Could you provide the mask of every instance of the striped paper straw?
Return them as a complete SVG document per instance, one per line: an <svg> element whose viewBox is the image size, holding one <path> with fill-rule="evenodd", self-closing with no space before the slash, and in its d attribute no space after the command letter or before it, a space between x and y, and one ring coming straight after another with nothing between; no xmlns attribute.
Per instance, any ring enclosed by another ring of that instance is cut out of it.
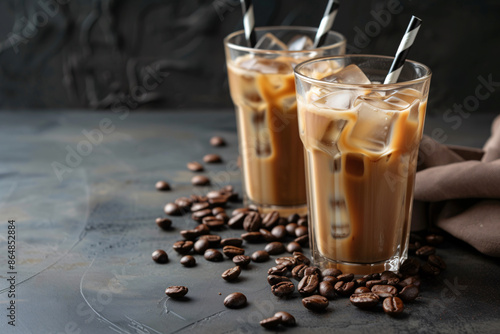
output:
<svg viewBox="0 0 500 334"><path fill-rule="evenodd" d="M316 34L314 44L314 48L321 47L325 42L328 31L330 30L332 26L339 8L339 4L337 0L329 0L328 4L321 22Z"/></svg>
<svg viewBox="0 0 500 334"><path fill-rule="evenodd" d="M241 3L243 15L243 22L245 33L245 37L247 41L248 46L253 48L256 44L255 24L253 4L252 5L252 0L241 0Z"/></svg>
<svg viewBox="0 0 500 334"><path fill-rule="evenodd" d="M396 83L398 79L410 49L413 44L422 22L418 17L412 16L409 24L405 34L402 39L388 74L384 80L384 84L389 84Z"/></svg>

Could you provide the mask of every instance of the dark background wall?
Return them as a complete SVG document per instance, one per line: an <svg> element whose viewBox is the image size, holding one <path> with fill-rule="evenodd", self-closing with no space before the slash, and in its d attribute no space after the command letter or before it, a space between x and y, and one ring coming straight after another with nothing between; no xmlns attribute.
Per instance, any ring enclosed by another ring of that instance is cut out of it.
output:
<svg viewBox="0 0 500 334"><path fill-rule="evenodd" d="M224 60L223 37L233 31L242 29L239 0L1 0L0 5L0 109L88 108L93 109L114 108L145 109L190 108L207 107L211 108L230 107ZM500 105L499 85L490 85L493 92L486 98L473 100L477 87L483 84L480 78L500 83L500 25L499 20L500 2L495 0L453 1L343 0L333 28L348 37L348 52L393 55L412 13L423 20L423 25L409 58L425 63L433 69L433 75L428 113L443 112L468 100L470 112L493 110ZM318 26L327 0L254 0L257 25L297 25Z"/></svg>

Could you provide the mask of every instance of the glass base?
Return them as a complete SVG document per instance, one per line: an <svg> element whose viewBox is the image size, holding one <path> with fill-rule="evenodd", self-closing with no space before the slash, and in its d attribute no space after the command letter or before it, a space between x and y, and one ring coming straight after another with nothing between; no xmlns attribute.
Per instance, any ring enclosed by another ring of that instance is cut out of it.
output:
<svg viewBox="0 0 500 334"><path fill-rule="evenodd" d="M268 213L273 211L277 211L280 215L282 217L286 218L290 215L295 213L301 216L307 215L307 205L305 202L303 205L289 206L267 205L251 201L247 198L245 198L244 201L245 206L252 205L256 206L260 213Z"/></svg>

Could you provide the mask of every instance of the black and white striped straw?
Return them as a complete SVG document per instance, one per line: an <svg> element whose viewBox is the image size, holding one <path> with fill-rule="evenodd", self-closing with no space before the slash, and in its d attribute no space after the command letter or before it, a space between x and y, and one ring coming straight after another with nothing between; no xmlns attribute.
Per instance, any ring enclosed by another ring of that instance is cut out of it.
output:
<svg viewBox="0 0 500 334"><path fill-rule="evenodd" d="M255 24L253 4L252 5L252 0L241 0L242 11L243 15L243 23L245 32L245 36L248 46L253 48L256 44Z"/></svg>
<svg viewBox="0 0 500 334"><path fill-rule="evenodd" d="M399 46L389 72L384 81L384 84L389 84L396 83L398 79L402 69L411 47L413 44L422 22L418 17L412 16L411 20Z"/></svg>
<svg viewBox="0 0 500 334"><path fill-rule="evenodd" d="M326 37L328 33L332 26L338 11L339 5L338 0L329 0L329 2L326 9L316 34L314 44L314 48L321 47L325 43Z"/></svg>

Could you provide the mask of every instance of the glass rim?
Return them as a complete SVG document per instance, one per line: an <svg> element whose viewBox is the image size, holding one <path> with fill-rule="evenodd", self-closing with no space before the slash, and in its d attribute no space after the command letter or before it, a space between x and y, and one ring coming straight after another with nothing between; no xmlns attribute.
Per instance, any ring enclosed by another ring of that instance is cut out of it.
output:
<svg viewBox="0 0 500 334"><path fill-rule="evenodd" d="M419 62L407 59L405 62L414 66L418 66L422 68L427 72L422 76L416 79L398 82L391 84L376 83L366 84L352 84L331 82L327 82L313 78L299 72L304 67L312 63L328 60L333 60L345 58L367 58L393 60L395 57L380 55L361 54L353 55L349 54L347 55L327 56L310 59L300 63L294 69L294 73L296 77L309 83L322 86L333 86L341 88L356 89L361 87L365 88L368 87L380 90L388 90L396 88L394 87L399 87L411 85L423 82L429 79L432 75L431 69L427 66Z"/></svg>
<svg viewBox="0 0 500 334"><path fill-rule="evenodd" d="M333 35L341 39L337 43L325 45L318 48L307 50L299 50L295 51L285 50L272 50L258 49L240 45L230 42L235 36L244 34L246 32L243 30L239 30L227 35L224 39L224 45L230 48L235 50L249 52L259 54L296 54L309 53L314 52L318 50L324 50L333 49L342 46L342 44L346 44L346 39L344 35L335 31L329 31L328 34ZM318 28L314 27L300 26L265 26L263 27L256 27L255 30L258 31L266 31L271 32L279 30L285 31L289 31L300 30L305 31L316 32Z"/></svg>

